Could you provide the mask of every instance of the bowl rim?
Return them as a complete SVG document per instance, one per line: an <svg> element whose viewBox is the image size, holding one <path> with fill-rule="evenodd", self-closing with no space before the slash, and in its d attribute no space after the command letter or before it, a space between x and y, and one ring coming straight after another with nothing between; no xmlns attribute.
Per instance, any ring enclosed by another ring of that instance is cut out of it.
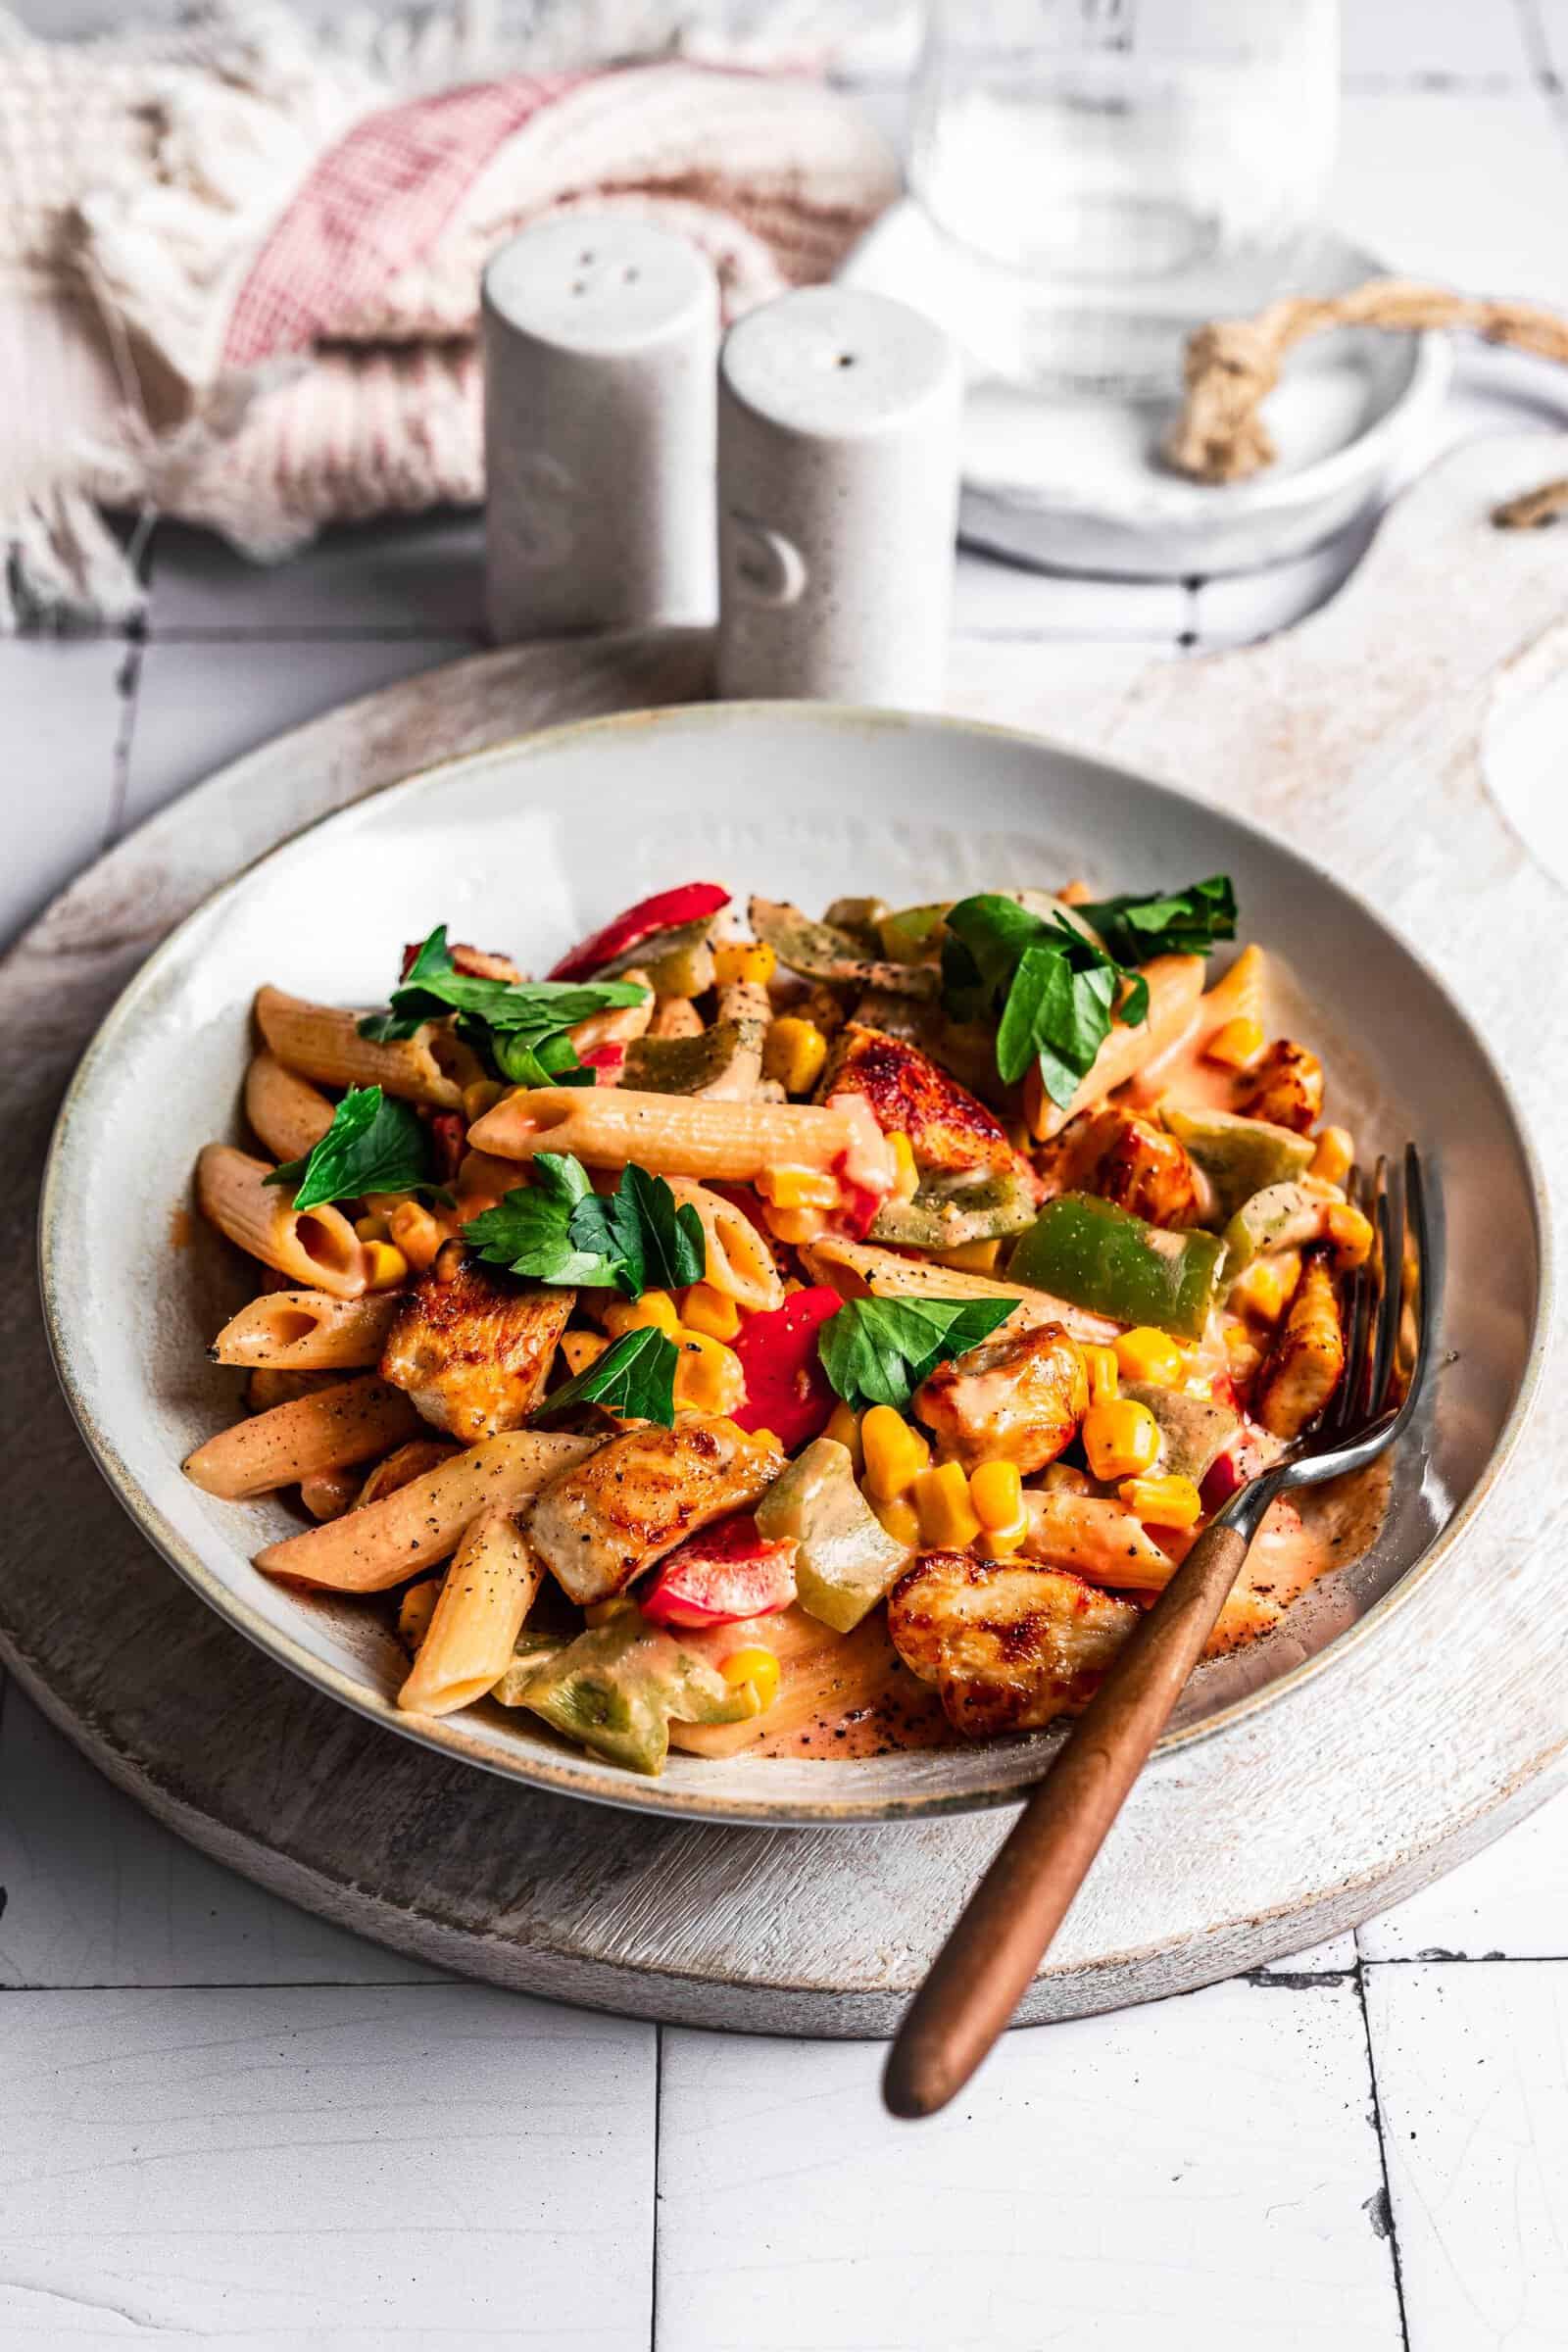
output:
<svg viewBox="0 0 1568 2352"><path fill-rule="evenodd" d="M1003 1768L998 1780L962 1791L751 1801L633 1774L569 1750L509 1753L465 1729L463 1713L437 1718L401 1711L391 1698L318 1658L295 1638L268 1620L216 1573L142 1487L74 1373L57 1251L77 1111L144 994L176 958L187 935L263 866L319 830L394 795L414 794L455 774L553 751L567 742L635 730L763 720L891 734L919 731L989 739L1110 772L1153 796L1220 819L1298 867L1314 887L1346 899L1410 959L1455 1020L1497 1091L1529 1187L1538 1272L1534 1320L1518 1384L1500 1431L1472 1488L1410 1565L1369 1609L1309 1658L1157 1743L1156 1757L1172 1756L1247 1724L1301 1690L1420 1594L1488 1503L1528 1424L1549 1350L1556 1284L1555 1239L1545 1177L1513 1088L1448 985L1401 930L1305 853L1230 808L1034 730L940 711L901 710L850 704L760 699L669 705L609 713L513 736L427 763L297 826L205 893L134 971L104 1015L74 1070L53 1125L38 1198L37 1265L44 1325L56 1376L86 1448L135 1526L209 1607L267 1655L362 1717L444 1756L479 1767L519 1786L667 1819L766 1828L858 1827L981 1812L1020 1803L1045 1763L1046 1733L991 1746Z"/></svg>

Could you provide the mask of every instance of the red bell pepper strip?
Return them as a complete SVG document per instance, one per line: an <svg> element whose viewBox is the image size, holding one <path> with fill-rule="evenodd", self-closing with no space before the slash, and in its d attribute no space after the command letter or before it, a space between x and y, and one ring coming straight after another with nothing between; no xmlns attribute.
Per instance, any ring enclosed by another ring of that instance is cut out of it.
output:
<svg viewBox="0 0 1568 2352"><path fill-rule="evenodd" d="M437 1181L448 1187L454 1183L466 1149L466 1122L457 1112L435 1112L430 1115L429 1126L437 1171Z"/></svg>
<svg viewBox="0 0 1568 2352"><path fill-rule="evenodd" d="M585 980L607 963L655 935L716 915L728 903L731 893L717 884L694 882L659 893L629 907L570 951L557 962L547 977L558 982Z"/></svg>
<svg viewBox="0 0 1568 2352"><path fill-rule="evenodd" d="M779 1309L749 1315L731 1346L741 1361L746 1381L746 1402L731 1416L743 1430L769 1429L790 1453L822 1432L837 1401L818 1357L817 1343L821 1327L842 1305L838 1294L825 1286L812 1286L791 1295Z"/></svg>
<svg viewBox="0 0 1568 2352"><path fill-rule="evenodd" d="M797 1595L793 1562L798 1545L794 1540L765 1541L751 1514L739 1514L696 1535L663 1559L649 1585L638 1596L643 1615L654 1623L692 1630L758 1617L791 1605Z"/></svg>
<svg viewBox="0 0 1568 2352"><path fill-rule="evenodd" d="M596 1073L595 1084L602 1086L618 1084L625 1060L625 1048L621 1043L612 1042L589 1050L579 1056L581 1066L593 1069Z"/></svg>

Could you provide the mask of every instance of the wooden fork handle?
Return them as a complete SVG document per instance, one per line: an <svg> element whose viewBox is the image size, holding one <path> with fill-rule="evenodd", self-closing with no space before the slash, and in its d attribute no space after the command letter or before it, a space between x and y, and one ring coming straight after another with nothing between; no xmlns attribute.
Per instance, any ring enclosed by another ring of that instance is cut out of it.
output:
<svg viewBox="0 0 1568 2352"><path fill-rule="evenodd" d="M1240 1570L1250 1539L1236 1528L1218 1524L1200 1536L1151 1612L1134 1631L971 1897L904 2019L884 2071L884 2099L893 2115L913 2119L938 2111L961 2088L1004 2030L1182 1692Z"/></svg>

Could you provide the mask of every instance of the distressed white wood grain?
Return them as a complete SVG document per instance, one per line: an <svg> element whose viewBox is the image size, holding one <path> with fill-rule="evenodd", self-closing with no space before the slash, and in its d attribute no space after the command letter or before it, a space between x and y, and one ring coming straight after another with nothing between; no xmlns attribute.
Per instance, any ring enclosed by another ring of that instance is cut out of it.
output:
<svg viewBox="0 0 1568 2352"><path fill-rule="evenodd" d="M1371 1968L1367 1990L1411 2352L1562 2352L1568 2332L1568 1965L1494 1963Z"/></svg>
<svg viewBox="0 0 1568 2352"><path fill-rule="evenodd" d="M116 748L123 713L122 679L134 656L122 641L0 640L0 774L4 812L4 853L0 857L0 950L5 947L77 869L97 856L106 842L114 802Z"/></svg>
<svg viewBox="0 0 1568 2352"><path fill-rule="evenodd" d="M201 1856L109 1784L13 1685L0 1704L0 1987L52 1987L440 1982L440 1973L333 1927Z"/></svg>
<svg viewBox="0 0 1568 2352"><path fill-rule="evenodd" d="M257 639L150 643L143 654L121 831L126 831L211 773L215 762L230 760L303 720L474 649L464 639L346 638L321 635L292 640Z"/></svg>
<svg viewBox="0 0 1568 2352"><path fill-rule="evenodd" d="M0 1997L0 2072L6 2086L0 2143L0 2339L10 2352L128 2343L163 2334L240 2352L382 2352L390 2345L587 2352L646 2352L651 2293L655 2060L653 2030L458 1985L393 1988L10 1994Z"/></svg>
<svg viewBox="0 0 1568 2352"><path fill-rule="evenodd" d="M1544 1958L1568 1959L1568 1797L1554 1798L1501 1839L1390 1912L1363 1924L1356 1934L1361 1953L1368 1960Z"/></svg>
<svg viewBox="0 0 1568 2352"><path fill-rule="evenodd" d="M665 2030L662 2104L658 2352L1044 2352L1056 2346L1106 2352L1395 2352L1401 2342L1389 2248L1376 2230L1383 2177L1371 2119L1364 2027L1354 1987L1229 1984L1146 2010L1008 2036L972 2088L945 2115L916 2127L892 2123L875 2108L878 2050L839 2046L790 2047Z"/></svg>

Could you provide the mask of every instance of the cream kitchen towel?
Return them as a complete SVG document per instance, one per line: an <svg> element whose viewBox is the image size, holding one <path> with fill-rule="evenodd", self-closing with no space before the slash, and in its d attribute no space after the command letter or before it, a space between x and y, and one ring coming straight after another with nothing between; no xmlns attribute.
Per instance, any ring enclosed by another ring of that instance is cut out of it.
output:
<svg viewBox="0 0 1568 2352"><path fill-rule="evenodd" d="M854 107L779 62L813 63L827 39L821 8L785 0L752 10L757 31L738 61L700 8L690 18L643 0L534 8L522 32L475 5L322 32L276 0L225 0L170 30L74 45L36 40L0 16L0 531L7 553L0 629L37 621L119 621L139 608L134 549L102 514L169 514L214 527L257 559L282 557L325 522L482 498L477 285L486 256L526 221L563 209L627 209L687 232L715 262L729 316L791 285L826 277L898 190L887 147ZM662 54L616 64L628 49L655 44Z"/></svg>

